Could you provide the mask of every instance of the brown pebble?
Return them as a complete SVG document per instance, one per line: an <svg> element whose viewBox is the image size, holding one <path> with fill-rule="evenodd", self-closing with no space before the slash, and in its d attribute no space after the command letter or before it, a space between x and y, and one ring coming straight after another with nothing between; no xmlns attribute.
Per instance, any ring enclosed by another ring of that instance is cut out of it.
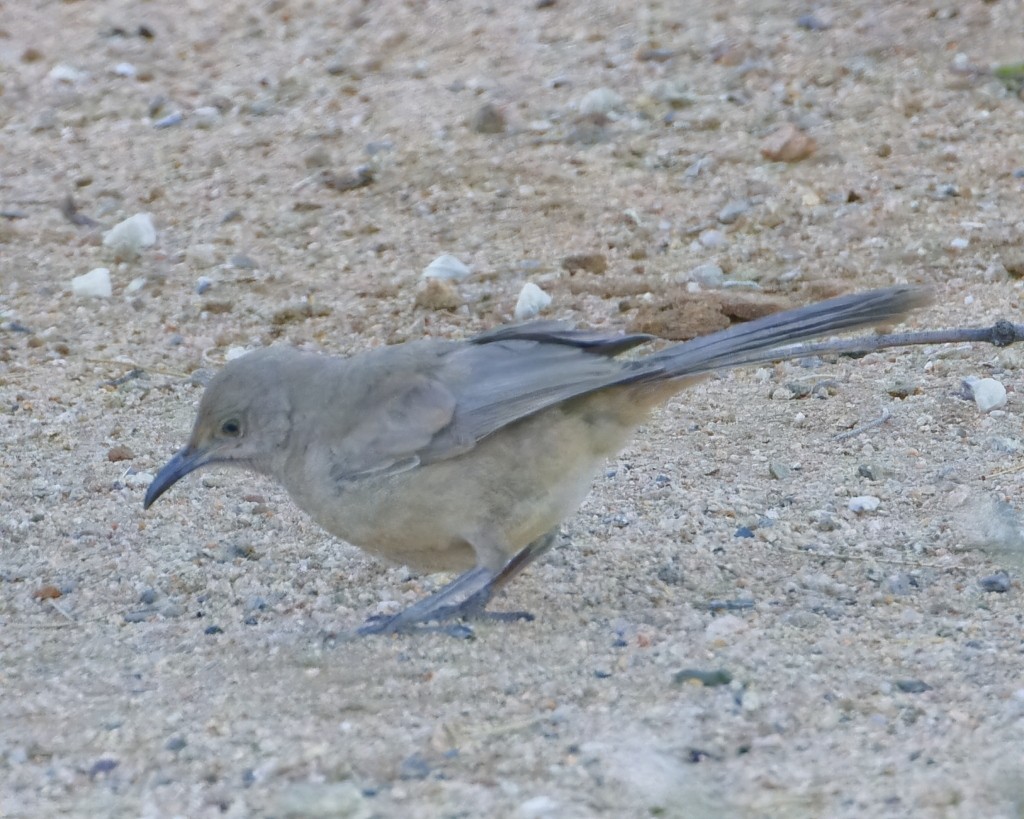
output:
<svg viewBox="0 0 1024 819"><path fill-rule="evenodd" d="M211 300L203 303L201 310L210 314L223 314L231 312L233 309L233 302L229 301L221 301Z"/></svg>
<svg viewBox="0 0 1024 819"><path fill-rule="evenodd" d="M132 450L128 447L124 445L116 445L109 450L107 454L108 461L115 462L130 460L134 459L135 456Z"/></svg>
<svg viewBox="0 0 1024 819"><path fill-rule="evenodd" d="M33 591L32 597L39 600L48 600L60 598L62 594L61 590L52 585L45 585Z"/></svg>
<svg viewBox="0 0 1024 819"><path fill-rule="evenodd" d="M1012 278L1019 279L1024 278L1024 251L1016 247L1008 247L1001 252L1001 261L1007 272Z"/></svg>
<svg viewBox="0 0 1024 819"><path fill-rule="evenodd" d="M44 59L43 53L34 47L29 46L21 53L21 61L25 63L33 63Z"/></svg>
<svg viewBox="0 0 1024 819"><path fill-rule="evenodd" d="M602 274L606 272L608 268L607 258L602 253L585 253L567 256L562 259L561 266L572 275L581 270L587 272L595 274Z"/></svg>
<svg viewBox="0 0 1024 819"><path fill-rule="evenodd" d="M310 318L328 316L331 311L329 307L309 302L294 305L290 305L280 309L271 316L271 323L278 326L305 320Z"/></svg>
<svg viewBox="0 0 1024 819"><path fill-rule="evenodd" d="M811 137L791 123L786 123L766 138L761 144L761 152L764 157L772 161L795 162L808 158L814 153L817 147L816 141Z"/></svg>
<svg viewBox="0 0 1024 819"><path fill-rule="evenodd" d="M449 281L436 278L429 278L423 283L416 296L415 302L416 306L434 310L455 310L462 304L462 300L455 286Z"/></svg>

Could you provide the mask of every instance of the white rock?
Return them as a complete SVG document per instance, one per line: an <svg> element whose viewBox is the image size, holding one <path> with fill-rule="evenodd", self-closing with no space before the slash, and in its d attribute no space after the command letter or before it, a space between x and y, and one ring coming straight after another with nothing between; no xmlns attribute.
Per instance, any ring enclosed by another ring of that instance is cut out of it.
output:
<svg viewBox="0 0 1024 819"><path fill-rule="evenodd" d="M230 361L245 355L248 351L245 347L237 346L233 346L228 349L225 354L225 361Z"/></svg>
<svg viewBox="0 0 1024 819"><path fill-rule="evenodd" d="M881 499L875 496L867 495L850 498L848 504L848 509L853 512L859 514L867 512L874 512L880 507Z"/></svg>
<svg viewBox="0 0 1024 819"><path fill-rule="evenodd" d="M462 280L469 276L471 272L470 268L454 256L448 254L444 254L433 261L425 268L422 274L423 278L435 278L453 280Z"/></svg>
<svg viewBox="0 0 1024 819"><path fill-rule="evenodd" d="M129 78L134 78L137 74L137 69L133 64L126 62L121 62L114 66L113 73L117 76Z"/></svg>
<svg viewBox="0 0 1024 819"><path fill-rule="evenodd" d="M94 268L87 273L72 279L72 291L76 296L83 297L108 298L112 296L112 289L109 268Z"/></svg>
<svg viewBox="0 0 1024 819"><path fill-rule="evenodd" d="M217 124L221 118L220 110L213 106L204 106L195 109L193 112L193 122L197 128L210 128Z"/></svg>
<svg viewBox="0 0 1024 819"><path fill-rule="evenodd" d="M725 233L716 229L709 229L701 232L698 240L700 245L706 248L713 249L722 247L727 243L727 239Z"/></svg>
<svg viewBox="0 0 1024 819"><path fill-rule="evenodd" d="M126 476L125 481L126 486L137 489L146 488L151 484L155 476L147 472L135 472Z"/></svg>
<svg viewBox="0 0 1024 819"><path fill-rule="evenodd" d="M138 213L119 223L104 234L103 245L114 250L117 254L126 258L132 259L138 256L142 250L151 246L156 243L156 232L149 213Z"/></svg>
<svg viewBox="0 0 1024 819"><path fill-rule="evenodd" d="M719 265L712 263L705 263L696 267L689 272L688 277L690 281L696 282L705 287L721 287L725 278L723 269Z"/></svg>
<svg viewBox="0 0 1024 819"><path fill-rule="evenodd" d="M514 312L514 316L517 321L524 321L534 318L552 303L552 297L535 284L528 282L523 287L519 295Z"/></svg>
<svg viewBox="0 0 1024 819"><path fill-rule="evenodd" d="M999 409L1005 406L1007 402L1007 394L1004 385L996 379L990 378L972 379L967 382L973 394L974 401L981 412L986 413Z"/></svg>
<svg viewBox="0 0 1024 819"><path fill-rule="evenodd" d="M48 74L48 77L55 82L78 83L87 78L88 74L85 72L67 64L62 63L54 66Z"/></svg>
<svg viewBox="0 0 1024 819"><path fill-rule="evenodd" d="M579 105L579 110L582 115L607 114L623 106L623 98L616 92L606 87L600 87L590 91L581 98Z"/></svg>
<svg viewBox="0 0 1024 819"><path fill-rule="evenodd" d="M965 250L969 247L970 243L969 239L961 237L958 237L951 240L949 246L951 250L957 251L961 251Z"/></svg>

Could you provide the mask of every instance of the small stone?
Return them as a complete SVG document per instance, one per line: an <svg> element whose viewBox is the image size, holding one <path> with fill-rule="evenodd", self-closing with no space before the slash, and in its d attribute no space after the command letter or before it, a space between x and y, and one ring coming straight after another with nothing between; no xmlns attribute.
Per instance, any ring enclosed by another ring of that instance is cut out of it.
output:
<svg viewBox="0 0 1024 819"><path fill-rule="evenodd" d="M217 635L223 633L223 629L219 626L215 625L211 625L204 629L204 634L209 635Z"/></svg>
<svg viewBox="0 0 1024 819"><path fill-rule="evenodd" d="M525 321L536 317L552 303L552 297L534 283L527 282L523 287L519 295L514 312L515 321Z"/></svg>
<svg viewBox="0 0 1024 819"><path fill-rule="evenodd" d="M222 117L221 112L216 106L202 106L194 110L192 116L192 121L197 128L207 129L216 126Z"/></svg>
<svg viewBox="0 0 1024 819"><path fill-rule="evenodd" d="M848 503L848 509L857 514L868 513L876 511L880 506L881 501L878 497L870 495L852 497Z"/></svg>
<svg viewBox="0 0 1024 819"><path fill-rule="evenodd" d="M677 684L690 683L697 683L705 687L713 687L730 684L733 678L732 674L724 669L708 670L692 668L687 668L676 672L673 676L673 682Z"/></svg>
<svg viewBox="0 0 1024 819"><path fill-rule="evenodd" d="M245 254L234 254L229 259L230 266L236 269L243 270L253 270L258 269L259 266L257 261Z"/></svg>
<svg viewBox="0 0 1024 819"><path fill-rule="evenodd" d="M792 475L792 469L787 465L780 462L771 462L769 465L769 473L771 477L777 480L786 480Z"/></svg>
<svg viewBox="0 0 1024 819"><path fill-rule="evenodd" d="M422 272L423 278L428 279L452 280L459 281L465 279L471 274L471 269L457 258L449 254L444 254L432 261Z"/></svg>
<svg viewBox="0 0 1024 819"><path fill-rule="evenodd" d="M196 281L194 292L198 295L202 295L208 291L214 284L213 280L205 276L200 276Z"/></svg>
<svg viewBox="0 0 1024 819"><path fill-rule="evenodd" d="M151 605L155 603L158 598L158 594L157 591L151 588L147 588L140 593L139 598L139 602L144 605Z"/></svg>
<svg viewBox="0 0 1024 819"><path fill-rule="evenodd" d="M916 679L905 679L895 681L896 688L905 693L922 693L932 689L932 687L923 681Z"/></svg>
<svg viewBox="0 0 1024 819"><path fill-rule="evenodd" d="M719 265L712 263L704 263L692 269L687 275L688 280L710 288L721 287L725 280L725 275L723 270Z"/></svg>
<svg viewBox="0 0 1024 819"><path fill-rule="evenodd" d="M505 132L507 124L504 114L496 107L490 103L485 103L476 112L473 117L472 124L472 128L475 132L483 134L500 134Z"/></svg>
<svg viewBox="0 0 1024 819"><path fill-rule="evenodd" d="M416 296L415 301L416 306L432 310L454 310L461 306L462 299L452 281L440 278L429 278L421 286Z"/></svg>
<svg viewBox="0 0 1024 819"><path fill-rule="evenodd" d="M584 95L579 104L579 112L585 116L596 115L606 115L620 108L623 104L623 98L613 90L606 87L602 87L592 90Z"/></svg>
<svg viewBox="0 0 1024 819"><path fill-rule="evenodd" d="M1011 582L1009 574L1003 570L996 573L984 577L979 580L979 584L982 589L987 592L1000 593L1005 593L1009 591L1011 586Z"/></svg>
<svg viewBox="0 0 1024 819"><path fill-rule="evenodd" d="M949 244L950 251L959 252L966 250L970 245L970 240L963 237L956 237L951 240Z"/></svg>
<svg viewBox="0 0 1024 819"><path fill-rule="evenodd" d="M152 482L155 476L147 472L134 472L125 477L125 485L130 488L137 489L142 489L147 488Z"/></svg>
<svg viewBox="0 0 1024 819"><path fill-rule="evenodd" d="M399 778L410 780L424 779L430 775L432 769L430 765L424 757L417 752L402 760L399 769Z"/></svg>
<svg viewBox="0 0 1024 819"><path fill-rule="evenodd" d="M114 75L126 78L134 78L137 74L137 69L132 63L122 62L115 65L113 69Z"/></svg>
<svg viewBox="0 0 1024 819"><path fill-rule="evenodd" d="M63 595L60 589L53 585L45 585L35 589L32 593L32 598L40 600L51 600L60 598Z"/></svg>
<svg viewBox="0 0 1024 819"><path fill-rule="evenodd" d="M156 129L167 129L179 125L184 121L184 117L181 111L174 111L153 123L153 127Z"/></svg>
<svg viewBox="0 0 1024 819"><path fill-rule="evenodd" d="M747 630L749 625L741 618L730 614L714 617L705 629L705 639L709 642L720 642L724 644L731 638Z"/></svg>
<svg viewBox="0 0 1024 819"><path fill-rule="evenodd" d="M969 377L963 381L965 389L975 402L980 412L987 413L1005 406L1007 402L1007 395L1006 390L1002 383L992 378L979 379L974 377Z"/></svg>
<svg viewBox="0 0 1024 819"><path fill-rule="evenodd" d="M87 273L73 278L71 284L74 295L87 298L110 298L112 294L112 288L109 268L96 268Z"/></svg>
<svg viewBox="0 0 1024 819"><path fill-rule="evenodd" d="M903 400L919 392L919 386L913 383L904 381L898 381L889 385L886 389L887 393L892 397Z"/></svg>
<svg viewBox="0 0 1024 819"><path fill-rule="evenodd" d="M177 736L169 738L164 746L166 750L173 752L179 751L185 748L187 744L186 740L183 737Z"/></svg>
<svg viewBox="0 0 1024 819"><path fill-rule="evenodd" d="M727 243L727 238L725 233L716 229L709 229L701 232L698 238L699 243L704 247L710 249L718 249L724 247Z"/></svg>
<svg viewBox="0 0 1024 819"><path fill-rule="evenodd" d="M717 216L718 221L723 224L733 224L751 208L751 203L745 199L729 201L719 212Z"/></svg>
<svg viewBox="0 0 1024 819"><path fill-rule="evenodd" d="M132 450L126 446L122 445L117 445L108 450L107 457L109 462L116 462L128 460L132 460L135 456Z"/></svg>
<svg viewBox="0 0 1024 819"><path fill-rule="evenodd" d="M791 123L786 123L770 135L761 144L761 155L772 161L795 162L808 158L814 153L817 147L815 140Z"/></svg>
<svg viewBox="0 0 1024 819"><path fill-rule="evenodd" d="M754 531L750 527L742 526L738 527L734 533L734 537L747 539L756 537Z"/></svg>
<svg viewBox="0 0 1024 819"><path fill-rule="evenodd" d="M858 476L874 481L878 480L883 471L880 468L874 464L869 464L865 463L858 466Z"/></svg>
<svg viewBox="0 0 1024 819"><path fill-rule="evenodd" d="M104 234L103 245L113 250L118 257L128 260L132 260L138 257L143 249L150 247L156 243L156 232L150 214L146 213L137 213L116 225Z"/></svg>
<svg viewBox="0 0 1024 819"><path fill-rule="evenodd" d="M600 253L585 253L581 254L575 254L564 257L561 262L561 267L572 275L580 271L601 275L607 271L608 265L606 257Z"/></svg>
<svg viewBox="0 0 1024 819"><path fill-rule="evenodd" d="M326 148L322 145L318 145L305 153L303 160L305 167L312 169L330 167L333 163L332 157Z"/></svg>
<svg viewBox="0 0 1024 819"><path fill-rule="evenodd" d="M52 68L48 74L49 79L55 82L74 84L80 83L89 77L87 72L77 69L72 66L65 64L57 64Z"/></svg>

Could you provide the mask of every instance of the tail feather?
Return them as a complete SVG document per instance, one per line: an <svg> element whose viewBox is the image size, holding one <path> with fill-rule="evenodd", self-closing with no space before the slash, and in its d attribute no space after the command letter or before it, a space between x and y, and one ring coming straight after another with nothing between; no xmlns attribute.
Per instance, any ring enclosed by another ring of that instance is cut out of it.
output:
<svg viewBox="0 0 1024 819"><path fill-rule="evenodd" d="M640 360L645 368L656 365L650 375L657 379L685 377L748 364L774 360L783 346L862 327L899 322L908 312L928 304L932 299L932 292L927 288L900 286L844 296L809 305L805 307L770 315L676 345Z"/></svg>

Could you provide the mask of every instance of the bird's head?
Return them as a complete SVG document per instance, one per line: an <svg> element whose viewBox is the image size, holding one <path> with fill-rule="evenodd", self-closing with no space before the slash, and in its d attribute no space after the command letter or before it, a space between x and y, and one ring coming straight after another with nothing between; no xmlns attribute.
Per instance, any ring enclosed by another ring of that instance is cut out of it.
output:
<svg viewBox="0 0 1024 819"><path fill-rule="evenodd" d="M291 383L301 359L311 355L285 348L273 348L253 352L232 361L212 379L204 393L188 443L160 470L148 489L144 501L146 509L177 481L199 468L212 464L234 465L266 472L275 456L286 447L291 428Z"/></svg>

